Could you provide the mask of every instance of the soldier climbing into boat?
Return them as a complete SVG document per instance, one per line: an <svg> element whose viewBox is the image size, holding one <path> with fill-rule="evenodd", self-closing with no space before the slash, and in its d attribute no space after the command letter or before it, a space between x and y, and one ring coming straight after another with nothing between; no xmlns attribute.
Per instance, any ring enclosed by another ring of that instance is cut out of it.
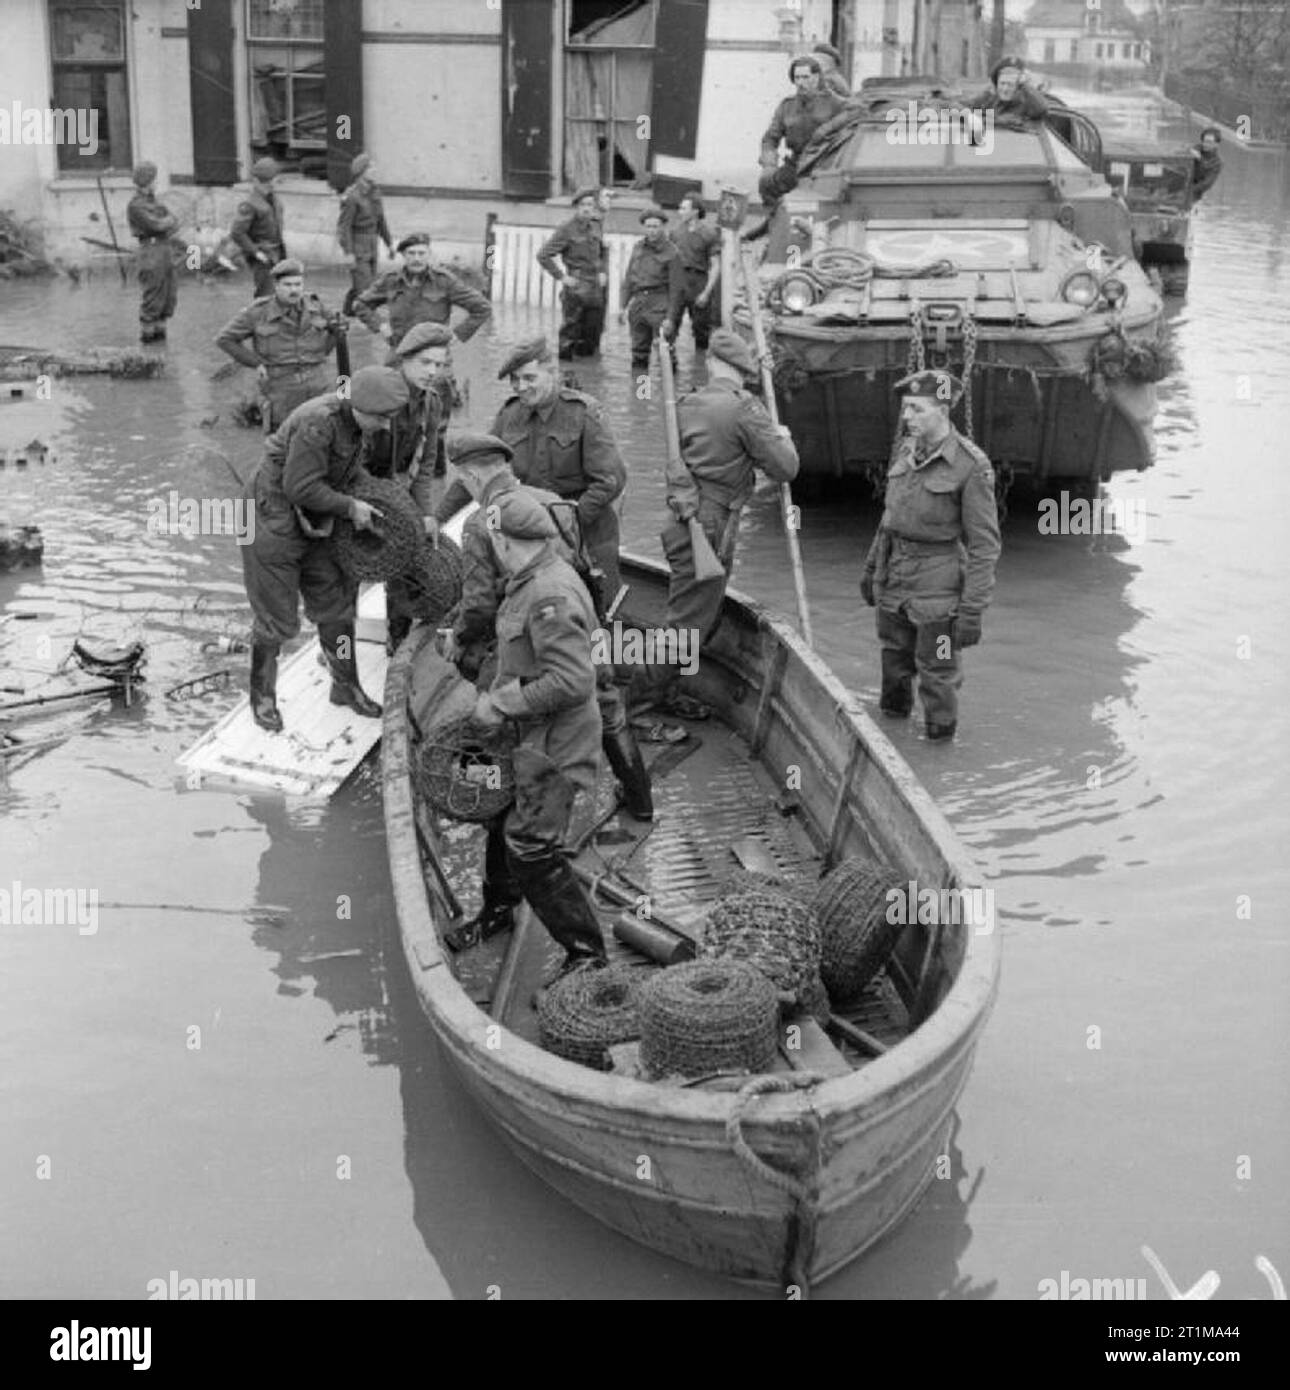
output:
<svg viewBox="0 0 1290 1390"><path fill-rule="evenodd" d="M299 634L299 602L303 598L306 616L317 624L319 640L332 676L330 703L349 707L363 717L379 717L382 708L362 691L356 661L355 628L357 585L341 566L330 539L337 518L347 518L357 530L371 529L380 513L372 505L351 494L366 476L362 464L368 437L388 427L388 420L408 403L409 389L401 374L387 367L364 367L353 376L347 401L333 390L299 406L265 442L265 453L250 483L256 522L252 543L241 548L245 586L253 614L250 701L254 721L268 732L282 732L283 720L276 702L277 659L282 645Z"/></svg>
<svg viewBox="0 0 1290 1390"><path fill-rule="evenodd" d="M512 448L505 441L493 435L459 435L450 438L450 455L460 484L480 506L466 521L462 535L463 568L462 593L455 620L442 648L445 658L456 663L467 678L489 683L495 662L489 663L497 638L496 619L509 579L497 558L486 524L489 507L505 494L518 490L545 506L558 532L552 548L575 569L592 601L598 623L605 621L588 556L583 548L576 504L550 491L520 483L511 468ZM637 820L651 820L654 814L649 772L627 723L625 706L609 665L596 665L596 699L600 718L602 749L620 785L623 810ZM486 895L484 910L451 934L451 949L463 949L510 926L510 901ZM494 827L490 863L501 864L501 831ZM439 507L444 520L451 502ZM505 882L501 872L492 875L498 884Z"/></svg>
<svg viewBox="0 0 1290 1390"><path fill-rule="evenodd" d="M558 530L549 512L527 489L514 487L492 494L483 509L485 529L498 566L507 578L505 595L497 611L498 656L496 674L489 691L478 694L473 720L484 730L514 721L519 740L513 755L516 801L500 820L489 827L483 882L483 908L477 920L467 925L459 944L504 929L522 898L567 954L559 973L607 964L599 919L566 854L575 796L595 790L601 726L591 642L597 619L583 581L557 551ZM452 453L467 468L472 458L498 455L506 446L494 437L468 437Z"/></svg>
<svg viewBox="0 0 1290 1390"><path fill-rule="evenodd" d="M905 394L901 409L902 434L888 470L884 513L866 560L860 586L864 602L875 609L882 667L880 710L889 717L908 717L913 707L913 680L917 674L928 739L953 739L958 723L958 691L962 684L960 651L981 641L982 615L990 601L1001 546L992 467L985 453L951 426L950 410L963 391L962 383L943 370L924 370L901 379L894 389Z"/></svg>
<svg viewBox="0 0 1290 1390"><path fill-rule="evenodd" d="M140 312L141 343L166 340L166 322L174 313L177 299L176 278L170 242L179 220L158 200L155 189L158 168L148 160L135 167L132 178L137 191L128 204L127 217L129 228L139 241L138 266L142 294Z"/></svg>
<svg viewBox="0 0 1290 1390"><path fill-rule="evenodd" d="M760 369L746 341L729 329L719 328L710 335L707 385L683 397L677 405L681 457L686 473L667 478L667 502L673 514L661 537L670 572L665 629L697 632L700 645L708 640L719 624L729 575L733 566L740 515L753 491L757 466L777 482L789 482L798 474L798 454L787 427L774 423L765 407L746 387ZM655 709L682 718L708 718L708 707L677 689L677 673L672 667L654 667L647 672L632 706L634 715ZM698 578L689 524L696 517L724 573L714 578Z"/></svg>

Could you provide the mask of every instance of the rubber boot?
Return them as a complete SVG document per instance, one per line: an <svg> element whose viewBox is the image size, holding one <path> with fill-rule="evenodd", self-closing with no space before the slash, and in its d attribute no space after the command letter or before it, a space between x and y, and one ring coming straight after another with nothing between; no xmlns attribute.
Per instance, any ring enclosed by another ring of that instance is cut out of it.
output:
<svg viewBox="0 0 1290 1390"><path fill-rule="evenodd" d="M362 717L376 718L382 715L382 707L362 691L357 667L354 623L320 623L318 629L320 643L332 676L330 702L334 705L349 707ZM349 654L344 658L339 654L342 647Z"/></svg>
<svg viewBox="0 0 1290 1390"><path fill-rule="evenodd" d="M457 952L468 949L514 926L513 912L523 897L511 873L509 858L505 843L502 819L497 819L488 823L483 880L483 903L478 913L444 934L443 941L450 950Z"/></svg>
<svg viewBox="0 0 1290 1390"><path fill-rule="evenodd" d="M279 648L277 644L257 642L252 645L249 696L252 715L256 724L267 731L277 733L283 730L283 722L276 703L276 679Z"/></svg>
<svg viewBox="0 0 1290 1390"><path fill-rule="evenodd" d="M387 639L386 644L387 654L392 656L407 636L411 629L412 621L410 617L400 614L395 614L387 617Z"/></svg>
<svg viewBox="0 0 1290 1390"><path fill-rule="evenodd" d="M623 808L636 820L649 821L653 819L654 811L650 777L638 745L629 728L618 730L602 730L602 746L611 769L621 786Z"/></svg>
<svg viewBox="0 0 1290 1390"><path fill-rule="evenodd" d="M536 860L514 862L514 868L524 897L550 934L566 950L566 960L560 974L583 964L607 964L607 957L598 917L588 895L566 859L559 853Z"/></svg>

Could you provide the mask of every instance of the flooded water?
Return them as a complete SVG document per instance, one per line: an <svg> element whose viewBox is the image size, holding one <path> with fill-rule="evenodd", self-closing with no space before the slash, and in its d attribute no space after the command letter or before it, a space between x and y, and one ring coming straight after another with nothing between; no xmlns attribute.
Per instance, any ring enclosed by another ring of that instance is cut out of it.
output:
<svg viewBox="0 0 1290 1390"><path fill-rule="evenodd" d="M222 495L256 460L258 435L230 423L231 406L248 378L212 385L215 332L246 299L246 285L184 283L163 380L59 382L53 399L0 405L0 449L45 441L50 460L0 472L0 518L43 527L45 568L0 577L0 612L38 614L0 627L6 685L34 686L80 636L148 642L148 697L134 706L60 715L68 738L17 769L0 799L0 884L96 887L103 907L93 935L70 926L0 928L1 1296L143 1297L155 1277L254 1278L256 1297L504 1297L647 1299L759 1296L645 1252L555 1197L512 1157L452 1079L414 1000L398 946L374 768L323 807L181 788L173 762L237 693L177 704L162 692L194 674L245 661L199 651L202 642L247 625L233 541L149 534L149 501ZM1200 213L1190 300L1171 312L1183 370L1162 387L1158 466L1112 484L1115 497L1146 506L1141 540L1040 536L1033 505L1013 508L983 646L969 654L959 741L928 745L916 723L886 727L995 885L1005 945L1001 995L959 1110L952 1178L935 1183L913 1217L819 1297L1036 1297L1043 1278L1147 1278L1153 1298L1164 1292L1139 1250L1149 1245L1182 1288L1215 1269L1223 1297L1269 1297L1256 1254L1290 1276L1290 1227L1281 1179L1290 1145L1286 1076L1288 724L1284 706L1290 494L1281 450L1289 433L1290 173L1280 157L1227 154L1225 173ZM847 684L876 699L877 643L856 583L877 513L867 501L837 499L806 509L802 538L818 646ZM103 271L84 285L4 283L5 339L35 344L132 344L136 295ZM656 554L661 505L658 405L632 399L621 326L582 382L608 404L632 471L623 526L629 546ZM782 538L769 498L747 516L735 583L784 612L793 612ZM494 327L457 354L474 426L487 426L500 393L494 370L501 347L541 325L521 310L500 310ZM373 355L363 329L354 330L356 366Z"/></svg>

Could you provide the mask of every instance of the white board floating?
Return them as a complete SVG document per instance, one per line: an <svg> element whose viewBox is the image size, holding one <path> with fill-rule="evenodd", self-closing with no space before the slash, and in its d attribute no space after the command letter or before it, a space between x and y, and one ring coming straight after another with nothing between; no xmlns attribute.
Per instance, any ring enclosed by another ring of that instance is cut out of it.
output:
<svg viewBox="0 0 1290 1390"><path fill-rule="evenodd" d="M331 673L320 663L320 646L316 637L279 666L277 701L285 726L281 734L268 733L255 724L245 697L178 760L179 766L213 784L234 784L323 799L333 796L381 739L382 720L358 717L351 709L330 704ZM362 686L370 698L381 700L388 663L385 647L385 598L383 586L371 586L360 595L356 628L357 659Z"/></svg>

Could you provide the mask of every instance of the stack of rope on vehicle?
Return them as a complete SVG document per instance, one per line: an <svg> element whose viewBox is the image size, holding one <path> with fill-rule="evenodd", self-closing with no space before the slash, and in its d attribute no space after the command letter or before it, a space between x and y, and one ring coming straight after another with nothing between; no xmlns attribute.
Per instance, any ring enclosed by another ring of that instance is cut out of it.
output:
<svg viewBox="0 0 1290 1390"><path fill-rule="evenodd" d="M463 560L461 548L447 536L441 535L435 545L424 539L415 553L411 567L403 577L410 596L407 606L410 615L432 624L438 624L460 600L462 594Z"/></svg>
<svg viewBox="0 0 1290 1390"><path fill-rule="evenodd" d="M637 967L618 965L596 970L578 970L557 980L544 993L537 1009L542 1047L557 1055L597 1070L609 1070L608 1047L640 1037L638 1001L644 971Z"/></svg>
<svg viewBox="0 0 1290 1390"><path fill-rule="evenodd" d="M338 522L333 542L340 562L354 578L361 581L383 582L413 570L424 542L424 527L406 486L392 479L366 478L353 491L352 496L373 506L380 513L370 530L358 530L347 519Z"/></svg>
<svg viewBox="0 0 1290 1390"><path fill-rule="evenodd" d="M503 813L514 800L513 736L505 723L496 730L481 730L469 712L442 719L427 728L417 755L413 776L419 796L435 810L457 821L483 823Z"/></svg>
<svg viewBox="0 0 1290 1390"><path fill-rule="evenodd" d="M764 1072L772 1067L778 1044L778 1001L775 988L759 970L742 960L698 960L656 972L642 987L639 998L641 1041L640 1061L646 1075L654 1079L675 1075L691 1077L731 1071Z"/></svg>

